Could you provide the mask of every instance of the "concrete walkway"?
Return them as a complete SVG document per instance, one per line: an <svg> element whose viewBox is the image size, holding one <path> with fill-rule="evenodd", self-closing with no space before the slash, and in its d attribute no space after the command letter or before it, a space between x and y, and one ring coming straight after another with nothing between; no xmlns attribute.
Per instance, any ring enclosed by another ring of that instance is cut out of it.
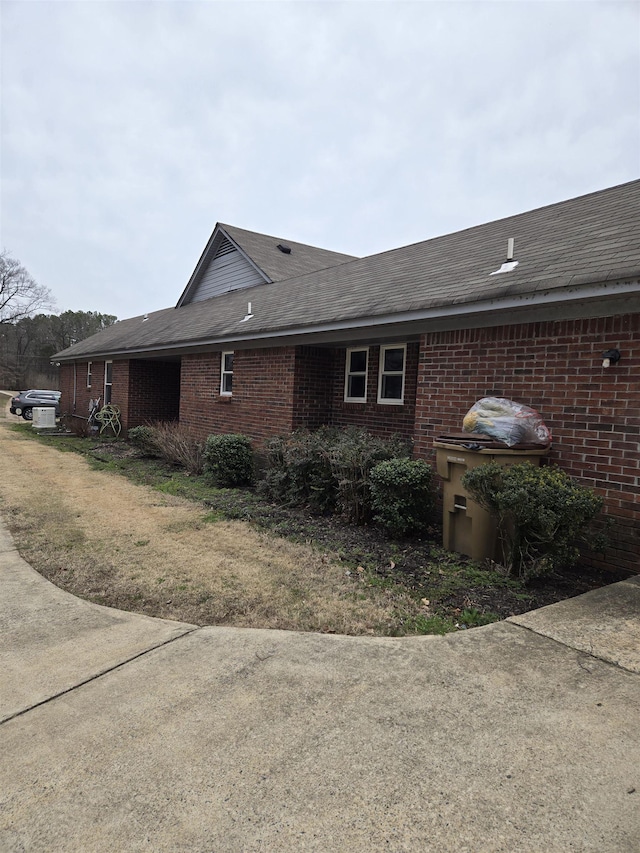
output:
<svg viewBox="0 0 640 853"><path fill-rule="evenodd" d="M55 588L21 560L4 529L0 534L0 718L0 852L30 851L179 851L183 853L243 853L247 851L397 851L546 851L637 852L640 848L640 583L637 578L501 623L445 637L375 639L222 628L199 628L94 606Z"/></svg>

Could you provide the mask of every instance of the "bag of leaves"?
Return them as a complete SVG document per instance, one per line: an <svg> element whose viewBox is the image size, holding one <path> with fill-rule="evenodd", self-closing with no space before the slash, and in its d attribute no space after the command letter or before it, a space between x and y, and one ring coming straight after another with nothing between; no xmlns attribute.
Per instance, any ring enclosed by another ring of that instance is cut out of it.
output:
<svg viewBox="0 0 640 853"><path fill-rule="evenodd" d="M505 398L487 397L475 402L463 420L463 431L471 433L487 435L512 447L519 444L533 444L548 447L551 443L551 434L538 412L530 407Z"/></svg>

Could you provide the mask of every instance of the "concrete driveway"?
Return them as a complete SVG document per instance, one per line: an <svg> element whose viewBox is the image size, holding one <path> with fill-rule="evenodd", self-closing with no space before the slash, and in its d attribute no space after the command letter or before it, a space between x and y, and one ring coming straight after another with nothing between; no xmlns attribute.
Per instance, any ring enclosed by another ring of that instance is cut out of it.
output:
<svg viewBox="0 0 640 853"><path fill-rule="evenodd" d="M0 851L180 851L198 853L253 851L456 851L629 851L640 850L640 582L637 578L501 623L445 637L365 638L191 626L98 607L58 590L21 560L4 528L0 533L0 668Z"/></svg>

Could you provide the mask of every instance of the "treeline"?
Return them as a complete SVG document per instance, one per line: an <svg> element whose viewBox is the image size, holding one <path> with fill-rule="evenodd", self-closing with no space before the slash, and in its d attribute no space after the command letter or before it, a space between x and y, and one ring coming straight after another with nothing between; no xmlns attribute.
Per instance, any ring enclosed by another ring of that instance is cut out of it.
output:
<svg viewBox="0 0 640 853"><path fill-rule="evenodd" d="M55 302L49 289L37 283L20 261L12 257L6 249L0 253L0 388L17 391L32 388L58 388L58 367L51 364L51 357L56 353L117 322L117 317L96 312L68 311L59 314L51 313L35 313L47 309L55 309Z"/></svg>
<svg viewBox="0 0 640 853"><path fill-rule="evenodd" d="M9 322L0 322L0 387L9 390L25 390L29 388L58 388L58 367L51 364L51 357L56 353L117 322L117 317L96 312L66 311L60 314L38 314Z"/></svg>

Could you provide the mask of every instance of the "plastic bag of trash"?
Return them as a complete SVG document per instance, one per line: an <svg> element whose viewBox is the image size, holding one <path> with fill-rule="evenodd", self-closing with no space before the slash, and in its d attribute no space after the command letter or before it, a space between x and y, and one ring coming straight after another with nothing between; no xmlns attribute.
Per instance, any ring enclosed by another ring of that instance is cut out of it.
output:
<svg viewBox="0 0 640 853"><path fill-rule="evenodd" d="M470 433L483 434L503 442L510 447L519 444L533 444L545 446L551 445L551 434L537 411L525 405L503 398L487 397L475 402L465 417L463 423L463 430Z"/></svg>

